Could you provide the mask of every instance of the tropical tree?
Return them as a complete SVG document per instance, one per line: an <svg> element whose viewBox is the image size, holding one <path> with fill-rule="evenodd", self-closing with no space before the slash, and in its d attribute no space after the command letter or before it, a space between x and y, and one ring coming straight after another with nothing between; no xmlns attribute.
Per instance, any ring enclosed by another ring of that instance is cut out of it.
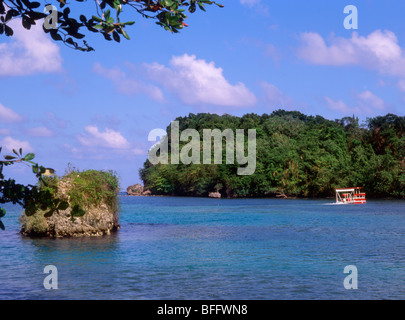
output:
<svg viewBox="0 0 405 320"><path fill-rule="evenodd" d="M224 6L213 1L205 0L95 0L89 8L89 2L82 0L76 0L76 2L68 3L64 0L57 0L59 9L48 2L42 4L34 0L0 0L0 35L11 36L15 33L8 23L15 18L20 19L23 27L29 30L32 26L42 22L44 32L49 33L53 40L62 42L69 47L86 52L94 50L84 39L88 32L97 33L109 41L113 40L120 42L121 36L125 38L130 39L125 27L135 24L132 13L138 14L142 18L154 20L158 25L171 32L176 33L188 25L184 22L187 18L186 12L193 13L199 8L204 11L206 5ZM129 21L121 21L124 15L128 17ZM128 9L131 14L123 14ZM75 17L73 11L77 12Z"/></svg>
<svg viewBox="0 0 405 320"><path fill-rule="evenodd" d="M54 173L53 169L43 167L32 161L35 157L35 154L29 153L24 156L21 148L18 150L13 150L14 155L7 155L3 158L6 160L0 160L0 204L11 203L21 205L24 209L27 216L35 214L38 209L46 211L45 215L48 216L52 215L55 211L62 210L66 210L69 206L67 202L51 195L48 190L40 187L40 184L36 185L24 185L16 183L14 179L10 178L6 179L3 173L4 166L5 167L18 164L25 164L31 166L32 171L42 184L46 185L47 183L43 176L46 172ZM6 210L0 206L0 229L4 229L4 225L1 219L6 214ZM2 150L0 146L0 155Z"/></svg>
<svg viewBox="0 0 405 320"><path fill-rule="evenodd" d="M109 41L114 40L119 43L122 37L130 39L125 27L132 26L135 22L131 13L125 17L130 20L123 22L122 18L126 10L134 12L143 18L153 20L156 24L173 33L178 33L182 28L189 26L184 22L187 18L186 12L193 13L198 9L205 11L205 5L211 5L224 6L213 1L205 0L95 0L90 10L87 1L81 0L67 4L66 0L57 0L59 9L47 1L42 4L34 0L0 0L0 36L12 37L14 32L9 22L16 19L20 20L23 27L29 31L33 25L41 23L44 32L50 35L53 40L60 41L69 47L86 52L95 50L84 39L88 32L97 33ZM0 162L0 204L10 203L19 204L24 208L27 215L32 215L39 209L46 211L45 215L49 216L58 210L65 210L70 205L65 201L56 198L50 194L47 188L40 187L47 183L43 176L46 169L32 161L35 156L32 152L24 156L21 149L13 151L14 155L7 155ZM38 185L27 185L17 184L13 178L6 179L3 173L3 168L23 162L31 166L33 172L40 181ZM0 207L0 228L4 230L4 225L1 219L6 213L5 209Z"/></svg>
<svg viewBox="0 0 405 320"><path fill-rule="evenodd" d="M205 196L214 191L218 192L227 197L264 197L282 195L313 197L334 196L334 188L349 186L362 186L369 196L382 197L405 197L405 118L391 114L370 119L364 124L359 125L359 119L353 116L332 121L319 116L308 116L297 111L276 110L271 114L248 114L241 117L226 115L221 116L213 114L193 114L178 118L180 130L195 129L201 134L204 129L255 129L257 133L256 170L252 176L237 176L236 165L218 164L206 165L192 164L161 164L153 165L147 160L139 173L146 188L157 194L168 194L198 196ZM167 129L170 146L170 126Z"/></svg>

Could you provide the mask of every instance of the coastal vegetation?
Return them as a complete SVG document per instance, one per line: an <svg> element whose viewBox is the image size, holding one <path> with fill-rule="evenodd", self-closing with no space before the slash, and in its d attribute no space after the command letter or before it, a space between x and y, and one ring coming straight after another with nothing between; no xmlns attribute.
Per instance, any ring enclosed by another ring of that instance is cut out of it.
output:
<svg viewBox="0 0 405 320"><path fill-rule="evenodd" d="M94 50L84 39L89 32L100 35L106 40L120 42L122 37L128 40L130 39L126 28L135 24L135 17L140 17L153 21L164 29L173 33L177 33L189 24L185 23L187 17L186 13L194 13L199 9L206 12L206 6L215 5L221 8L225 6L209 0L136 0L132 1L114 0L96 0L90 10L87 2L83 0L76 0L76 3L59 0L59 8L45 2L45 9L38 1L32 0L0 0L0 36L4 35L9 37L14 35L14 31L9 22L18 17L24 29L31 30L32 26L41 22L43 31L49 34L54 41L59 41L71 48L85 52L89 52ZM130 19L130 21L121 21L124 19ZM79 39L83 43L78 43Z"/></svg>
<svg viewBox="0 0 405 320"><path fill-rule="evenodd" d="M63 177L56 176L53 169L44 167L34 162L35 154L31 153L24 155L22 149L13 150L13 155L5 155L4 160L0 160L0 204L10 203L21 205L24 211L20 219L25 233L30 234L42 234L48 231L49 222L58 218L53 216L63 217L73 222L78 218L88 216L97 211L101 211L96 214L106 221L112 220L107 225L114 228L118 227L118 217L119 205L118 201L119 183L119 178L114 171L104 171L92 170L80 171L69 166ZM17 183L14 178L6 178L3 172L4 168L15 164L25 164L30 166L38 182L34 185L25 185ZM5 227L1 219L6 214L6 210L0 206L0 227L3 231ZM105 220L104 214L110 215ZM2 149L0 146L0 154Z"/></svg>
<svg viewBox="0 0 405 320"><path fill-rule="evenodd" d="M52 195L49 189L41 187L46 185L47 183L44 178L44 174L51 174L55 171L50 168L46 168L32 161L34 160L36 154L30 153L23 155L23 151L21 148L18 150L12 150L14 155L5 155L4 160L0 160L0 204L10 203L21 205L27 215L32 215L40 209L51 215L56 211L65 209L68 207L68 203ZM38 185L23 185L18 183L12 178L6 178L3 172L4 168L16 164L25 164L31 167L34 174L38 180ZM0 207L0 225L0 229L4 230L4 225L1 218L5 216L6 212L4 208ZM2 147L0 147L0 155L2 151Z"/></svg>
<svg viewBox="0 0 405 320"><path fill-rule="evenodd" d="M118 194L120 187L118 174L111 170L107 171L93 170L94 169L82 171L69 167L63 177L59 178L52 177L52 179L57 182L62 181L69 181L71 187L67 193L72 208L79 208L77 214L79 215L92 206L99 206L103 201L113 213L118 213L119 209L118 198ZM53 183L52 190L56 192L55 188ZM47 187L49 189L49 183Z"/></svg>
<svg viewBox="0 0 405 320"><path fill-rule="evenodd" d="M20 222L22 226L21 233L26 235L58 237L68 236L97 235L102 235L118 228L118 216L119 206L118 201L119 183L119 179L116 173L112 171L102 171L92 170L80 171L74 168L69 168L66 172L64 176L60 177L53 176L45 177L39 183L39 190L48 194L51 199L62 199L69 205L54 212L46 212L40 208L33 214L28 214L23 213L20 218Z"/></svg>
<svg viewBox="0 0 405 320"><path fill-rule="evenodd" d="M238 164L225 164L225 153L222 164L153 164L147 159L139 173L146 189L157 195L206 196L212 192L218 192L225 197L267 197L281 195L304 197L322 197L334 195L334 188L360 186L370 197L405 197L405 118L392 114L370 118L362 125L356 117L346 117L332 121L319 116L309 116L296 111L277 110L270 114L257 115L252 113L239 117L229 115L203 114L190 114L176 119L180 125L180 130L195 129L202 135L202 130L207 129L233 130L240 129L256 129L257 141L257 161L255 174L246 176L237 175ZM167 128L170 151L170 127ZM224 151L226 141L223 137ZM188 142L183 142L179 144L184 146Z"/></svg>

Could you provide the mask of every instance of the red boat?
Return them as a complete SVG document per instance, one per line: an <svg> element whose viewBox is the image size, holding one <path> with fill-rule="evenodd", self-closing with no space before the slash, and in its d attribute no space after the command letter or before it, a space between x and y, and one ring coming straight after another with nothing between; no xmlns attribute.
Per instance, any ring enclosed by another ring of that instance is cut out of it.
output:
<svg viewBox="0 0 405 320"><path fill-rule="evenodd" d="M354 187L356 188L351 188L335 189L336 191L336 203L341 204L365 204L366 202L366 193L361 192L361 187Z"/></svg>

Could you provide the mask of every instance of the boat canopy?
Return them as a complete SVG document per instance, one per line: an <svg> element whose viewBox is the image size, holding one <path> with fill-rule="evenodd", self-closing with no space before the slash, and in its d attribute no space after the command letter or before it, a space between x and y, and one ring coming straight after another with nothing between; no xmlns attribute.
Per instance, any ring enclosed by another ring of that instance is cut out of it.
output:
<svg viewBox="0 0 405 320"><path fill-rule="evenodd" d="M336 189L336 192L353 192L356 190L354 188L351 188L347 189Z"/></svg>

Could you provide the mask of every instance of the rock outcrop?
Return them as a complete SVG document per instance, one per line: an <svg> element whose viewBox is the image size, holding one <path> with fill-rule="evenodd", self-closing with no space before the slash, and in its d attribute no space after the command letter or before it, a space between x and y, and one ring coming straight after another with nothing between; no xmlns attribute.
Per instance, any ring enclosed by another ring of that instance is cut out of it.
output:
<svg viewBox="0 0 405 320"><path fill-rule="evenodd" d="M207 195L211 198L217 198L217 199L221 198L221 193L217 192L212 192Z"/></svg>
<svg viewBox="0 0 405 320"><path fill-rule="evenodd" d="M102 199L98 204L83 208L85 212L81 217L71 217L72 210L71 206L65 210L56 211L49 217L44 217L45 211L39 210L32 216L28 216L23 212L20 218L21 228L20 233L26 236L35 237L48 237L52 238L73 237L98 236L109 234L114 231L119 230L118 214L117 210L106 204ZM72 188L70 180L60 180L58 188L57 197L66 199L69 203L68 191Z"/></svg>
<svg viewBox="0 0 405 320"><path fill-rule="evenodd" d="M149 190L147 190L143 192L142 195L145 196L151 196L152 194L153 193Z"/></svg>
<svg viewBox="0 0 405 320"><path fill-rule="evenodd" d="M133 196L138 196L142 195L144 191L144 187L141 184L137 183L139 184L132 185L127 188L127 194Z"/></svg>
<svg viewBox="0 0 405 320"><path fill-rule="evenodd" d="M281 192L282 193L278 193L276 196L276 198L278 198L287 199L288 197L288 196Z"/></svg>
<svg viewBox="0 0 405 320"><path fill-rule="evenodd" d="M140 183L127 187L127 194L131 196L152 196L152 192L149 190L145 190L145 189Z"/></svg>
<svg viewBox="0 0 405 320"><path fill-rule="evenodd" d="M113 231L119 230L120 227L118 221L117 214L110 212L109 208L103 204L95 208L89 208L82 217L75 217L72 219L70 209L62 211L56 212L50 217L44 217L45 212L41 211L36 212L33 216L26 216L24 212L20 218L21 225L21 229L20 233L26 236L44 236L54 238L69 237L100 236L109 234Z"/></svg>

